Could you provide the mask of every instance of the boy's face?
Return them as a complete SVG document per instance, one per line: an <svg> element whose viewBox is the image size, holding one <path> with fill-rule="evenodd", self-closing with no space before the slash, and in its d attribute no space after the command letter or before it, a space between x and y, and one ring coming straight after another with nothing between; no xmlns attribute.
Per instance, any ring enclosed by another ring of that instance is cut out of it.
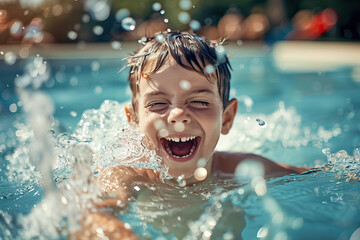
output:
<svg viewBox="0 0 360 240"><path fill-rule="evenodd" d="M212 155L218 141L221 132L225 134L230 130L236 111L237 105L236 99L232 101L223 112L223 106L216 82L212 83L203 76L193 71L188 70L178 65L172 58L171 60L164 64L160 70L154 74L150 75L148 80L143 78L139 81L139 91L135 102L137 119L136 121L139 131L146 135L149 140L154 144L158 155L162 157L164 162L169 168L169 174L175 177L183 175L186 179L192 178L199 159L205 159L208 172L210 171Z"/></svg>

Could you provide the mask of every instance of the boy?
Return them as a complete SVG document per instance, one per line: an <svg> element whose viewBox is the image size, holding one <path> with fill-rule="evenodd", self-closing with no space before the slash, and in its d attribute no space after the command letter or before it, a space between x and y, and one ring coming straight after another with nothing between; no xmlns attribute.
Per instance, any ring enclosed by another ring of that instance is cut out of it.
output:
<svg viewBox="0 0 360 240"><path fill-rule="evenodd" d="M168 168L168 173L176 179L180 177L185 179L187 186L214 177L233 177L236 166L242 161L246 159L256 160L264 165L265 177L278 176L294 173L299 173L307 169L273 162L263 157L253 154L222 152L213 152L221 134L227 134L232 126L237 110L238 103L236 99L229 99L230 83L230 65L222 47L194 34L176 32L170 33L164 32L149 39L132 57L128 58L130 70L129 81L133 96L131 105L127 105L125 109L128 121L138 129L154 147L157 154ZM122 166L118 166L104 169L99 175L98 179L103 192L116 192L116 197L103 202L99 206L109 206L120 200L125 203L132 192L123 189L131 189L130 185L135 182L143 182L147 183L156 182L158 177L153 171L144 169L140 170ZM130 229L116 218L105 214L98 213L88 215L90 221L83 225L89 234L95 231L98 226L107 226L107 236L126 238L137 238Z"/></svg>

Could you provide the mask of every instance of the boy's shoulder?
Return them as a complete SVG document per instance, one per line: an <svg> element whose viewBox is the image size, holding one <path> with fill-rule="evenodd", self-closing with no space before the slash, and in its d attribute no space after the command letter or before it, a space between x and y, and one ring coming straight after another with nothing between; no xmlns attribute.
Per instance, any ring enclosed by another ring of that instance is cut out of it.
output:
<svg viewBox="0 0 360 240"><path fill-rule="evenodd" d="M213 156L212 171L212 175L216 177L230 177L234 176L237 165L246 160L259 162L263 165L264 169L264 173L265 177L274 177L281 176L294 173L300 173L305 171L311 169L310 167L302 167L294 166L282 163L278 163L271 160L265 157L255 154L251 153L231 152L214 152Z"/></svg>

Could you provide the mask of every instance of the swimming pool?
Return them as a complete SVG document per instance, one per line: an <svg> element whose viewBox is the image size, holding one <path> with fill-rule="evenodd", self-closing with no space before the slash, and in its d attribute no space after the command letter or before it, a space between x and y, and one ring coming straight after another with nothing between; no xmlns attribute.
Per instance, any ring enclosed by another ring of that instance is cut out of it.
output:
<svg viewBox="0 0 360 240"><path fill-rule="evenodd" d="M254 184L234 181L214 182L207 188L183 188L179 186L164 190L154 196L151 190L144 189L137 199L120 214L120 218L131 226L140 237L151 239L174 239L176 235L189 239L257 239L360 239L360 187L359 183L360 159L360 97L359 66L349 65L325 68L320 64L302 68L299 60L296 68L283 68L294 62L278 62L278 47L232 45L227 47L233 69L231 95L240 99L239 112L230 135L221 138L217 150L230 150L259 153L273 160L296 165L319 166L318 171L266 180L259 193ZM96 192L88 182L90 169L86 162L86 149L90 148L95 152L115 136L122 141L124 136L115 134L126 125L121 107L131 98L126 79L126 71L118 72L125 63L120 60L131 50L124 47L122 51L100 54L77 55L72 52L54 57L43 52L37 57L19 60L10 65L0 62L1 80L0 170L0 235L2 239L66 238L67 230L57 230L57 226L76 227L74 220L88 200L85 195L77 196L72 193L80 188L89 192L87 198L96 197ZM26 65L46 61L50 76L40 89L54 102L54 108L51 137L38 140L54 141L54 154L58 164L54 177L59 183L73 171L78 171L72 187L60 193L52 188L44 189L41 185L45 178L33 166L39 164L29 161L31 128L22 111L23 104L16 93L14 77L28 74ZM84 160L73 170L73 156ZM190 214L190 222L183 220ZM79 205L70 204L71 200Z"/></svg>

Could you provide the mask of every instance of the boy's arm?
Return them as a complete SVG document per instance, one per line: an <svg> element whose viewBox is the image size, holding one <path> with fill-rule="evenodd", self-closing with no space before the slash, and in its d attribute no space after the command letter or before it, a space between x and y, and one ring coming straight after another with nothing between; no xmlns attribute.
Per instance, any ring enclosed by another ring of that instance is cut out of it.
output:
<svg viewBox="0 0 360 240"><path fill-rule="evenodd" d="M221 176L222 174L227 175L234 174L237 165L241 162L245 160L254 160L259 162L263 164L265 172L265 178L282 176L294 173L300 173L305 171L311 169L310 167L304 167L294 166L282 163L277 163L259 155L248 153L223 152L222 152L214 152L214 167L213 172L217 175Z"/></svg>
<svg viewBox="0 0 360 240"><path fill-rule="evenodd" d="M81 224L81 229L71 234L70 239L97 239L105 237L109 239L140 239L131 229L126 223L124 223L116 217L101 211L101 208L114 208L112 209L122 208L126 206L129 200L135 193L134 186L144 184L151 182L153 178L156 178L155 174L150 170L146 169L139 170L124 166L118 166L114 167L108 167L101 171L97 177L97 183L102 192L104 193L105 197L102 201L94 203L99 210L98 212L89 213L85 214L80 222Z"/></svg>

